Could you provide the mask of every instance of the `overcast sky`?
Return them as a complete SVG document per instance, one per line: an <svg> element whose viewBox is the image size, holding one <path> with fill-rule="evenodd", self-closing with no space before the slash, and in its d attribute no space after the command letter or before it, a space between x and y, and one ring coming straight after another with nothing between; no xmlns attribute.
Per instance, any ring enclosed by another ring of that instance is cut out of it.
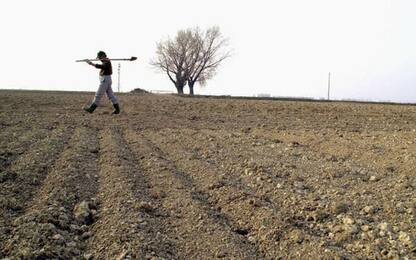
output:
<svg viewBox="0 0 416 260"><path fill-rule="evenodd" d="M148 63L155 53L157 41L174 35L178 30L196 26L203 28L219 24L223 34L228 38L234 54L230 59L224 62L217 76L204 88L196 87L196 94L254 95L260 93L268 93L274 96L326 97L328 71L333 75L331 97L341 99L347 98L390 101L416 102L416 38L415 34L416 16L416 0L259 0L255 1L221 0L200 1L196 0L109 1L83 0L62 1L52 0L0 0L0 58L0 88L75 90L96 91L99 71L87 65L73 62L77 59L95 57L97 50L104 50L112 57L124 57L137 56L140 60L135 63L122 63L121 86L123 92L138 87L149 90L175 90L165 74L158 73ZM117 89L117 75L113 75L113 88ZM117 62L112 65L116 72Z"/></svg>

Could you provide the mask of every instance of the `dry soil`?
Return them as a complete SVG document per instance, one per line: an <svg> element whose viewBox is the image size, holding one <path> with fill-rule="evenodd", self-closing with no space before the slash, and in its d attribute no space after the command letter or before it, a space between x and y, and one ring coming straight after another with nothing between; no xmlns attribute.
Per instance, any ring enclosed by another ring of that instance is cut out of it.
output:
<svg viewBox="0 0 416 260"><path fill-rule="evenodd" d="M89 115L80 109L92 98L92 93L70 93L15 91L0 91L0 258L17 259L319 259L416 259L416 106L369 104L191 98L166 95L120 95L122 115L112 116L109 102Z"/></svg>

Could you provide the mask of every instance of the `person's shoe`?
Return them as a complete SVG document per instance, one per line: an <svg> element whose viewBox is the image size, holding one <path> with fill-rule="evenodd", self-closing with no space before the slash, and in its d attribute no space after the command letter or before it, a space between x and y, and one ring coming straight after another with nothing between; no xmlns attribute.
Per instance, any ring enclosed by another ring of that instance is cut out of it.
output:
<svg viewBox="0 0 416 260"><path fill-rule="evenodd" d="M93 113L94 111L97 107L98 106L94 103L93 102L89 108L84 108L85 111L89 113Z"/></svg>
<svg viewBox="0 0 416 260"><path fill-rule="evenodd" d="M120 109L119 104L113 104L114 110L112 113L113 115L116 114L120 114Z"/></svg>

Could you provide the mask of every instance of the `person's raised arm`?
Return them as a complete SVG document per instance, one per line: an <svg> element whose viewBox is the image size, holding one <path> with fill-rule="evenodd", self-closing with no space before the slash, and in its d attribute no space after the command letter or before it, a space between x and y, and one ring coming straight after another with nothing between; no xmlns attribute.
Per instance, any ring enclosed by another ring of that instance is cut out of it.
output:
<svg viewBox="0 0 416 260"><path fill-rule="evenodd" d="M89 61L87 61L87 65L88 64L95 67L96 68L100 69L104 67L103 66L102 64L94 64L93 62Z"/></svg>

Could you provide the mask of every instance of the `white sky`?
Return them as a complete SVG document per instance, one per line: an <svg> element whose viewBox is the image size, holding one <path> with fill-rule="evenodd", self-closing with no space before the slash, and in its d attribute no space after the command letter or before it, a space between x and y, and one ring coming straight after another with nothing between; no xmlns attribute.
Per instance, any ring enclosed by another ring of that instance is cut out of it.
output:
<svg viewBox="0 0 416 260"><path fill-rule="evenodd" d="M219 25L224 35L229 38L234 55L222 65L218 75L203 88L197 87L196 93L203 94L252 95L260 93L268 93L275 96L326 97L328 72L333 73L332 97L392 101L416 102L416 35L413 30L416 23L416 0L259 0L255 1L221 0L200 1L196 0L109 1L83 0L62 1L52 0L0 0L0 88L79 90L96 91L98 71L87 65L73 62L77 59L95 57L97 50L104 50L112 57L139 56L139 63L122 63L122 92L138 87L150 90L175 90L165 74L157 73L148 63L156 51L156 42L174 34L180 29L197 26L204 28L214 25ZM117 89L117 75L113 79L113 88ZM116 73L117 62L112 65Z"/></svg>

